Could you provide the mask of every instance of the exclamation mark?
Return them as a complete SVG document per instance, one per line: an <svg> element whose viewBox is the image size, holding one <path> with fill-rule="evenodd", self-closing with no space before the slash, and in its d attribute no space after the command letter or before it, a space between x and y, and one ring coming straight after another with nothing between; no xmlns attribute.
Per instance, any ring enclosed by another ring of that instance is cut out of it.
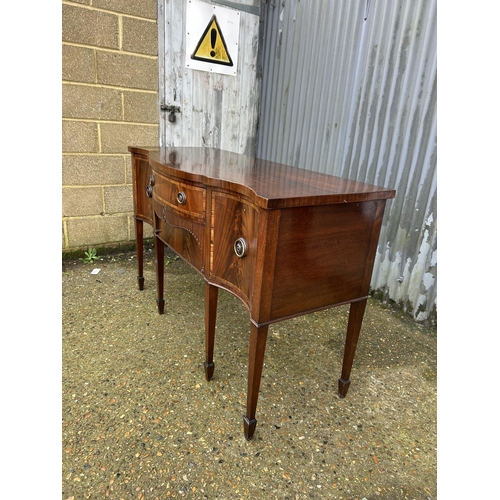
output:
<svg viewBox="0 0 500 500"><path fill-rule="evenodd" d="M214 28L212 28L211 31L211 43L212 49L210 53L211 57L215 57L216 53L214 49L215 49L215 46L217 38L217 30Z"/></svg>

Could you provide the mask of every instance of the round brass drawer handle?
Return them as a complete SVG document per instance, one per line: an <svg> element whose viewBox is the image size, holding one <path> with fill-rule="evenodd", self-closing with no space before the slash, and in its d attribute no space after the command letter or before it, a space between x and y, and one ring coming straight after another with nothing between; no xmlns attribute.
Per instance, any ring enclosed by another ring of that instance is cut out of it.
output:
<svg viewBox="0 0 500 500"><path fill-rule="evenodd" d="M247 252L247 244L244 238L239 238L235 241L234 246L234 250L236 255L240 258L242 258L246 256Z"/></svg>
<svg viewBox="0 0 500 500"><path fill-rule="evenodd" d="M177 202L182 205L183 205L186 203L187 199L187 197L185 193L181 191L177 195Z"/></svg>
<svg viewBox="0 0 500 500"><path fill-rule="evenodd" d="M155 184L155 180L154 175L151 175L149 179L149 183L147 187L146 188L146 193L147 197L152 198L153 191L153 187Z"/></svg>

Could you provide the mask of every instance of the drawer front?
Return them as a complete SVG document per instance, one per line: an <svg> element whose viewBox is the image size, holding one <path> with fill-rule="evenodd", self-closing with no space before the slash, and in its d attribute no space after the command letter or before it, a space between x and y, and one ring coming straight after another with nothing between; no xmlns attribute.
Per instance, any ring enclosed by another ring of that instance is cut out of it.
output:
<svg viewBox="0 0 500 500"><path fill-rule="evenodd" d="M257 252L258 236L259 212L255 207L245 200L223 193L214 192L212 200L211 229L210 276L212 280L233 291L249 305L252 297Z"/></svg>
<svg viewBox="0 0 500 500"><path fill-rule="evenodd" d="M185 217L190 219L205 220L206 198L206 189L176 180L168 178L156 172L153 172L154 181L153 190L153 195L156 201Z"/></svg>
<svg viewBox="0 0 500 500"><path fill-rule="evenodd" d="M156 222L156 227L159 238L171 248L186 261L202 273L204 273L203 262L203 247L205 224L185 217L181 215L176 211L160 203L155 198L154 205L154 209L157 215Z"/></svg>

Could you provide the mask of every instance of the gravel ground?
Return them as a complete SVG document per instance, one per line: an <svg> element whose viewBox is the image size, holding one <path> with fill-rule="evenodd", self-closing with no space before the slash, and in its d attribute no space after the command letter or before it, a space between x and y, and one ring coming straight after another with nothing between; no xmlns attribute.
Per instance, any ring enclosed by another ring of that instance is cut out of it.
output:
<svg viewBox="0 0 500 500"><path fill-rule="evenodd" d="M213 381L204 381L204 282L186 263L167 254L165 315L157 315L153 253L148 251L145 258L145 290L138 291L135 253L131 252L106 256L91 265L75 260L63 260L62 283L62 388L62 500L120 499L157 500L171 498L214 499L398 499L433 500L437 498L436 407L436 331L416 324L370 300L368 304L352 373L350 391L345 399L337 398L337 380L340 374L348 307L344 306L278 323L270 327L257 414L258 423L253 441L244 440L242 420L245 409L249 323L247 310L233 295L220 291Z"/></svg>

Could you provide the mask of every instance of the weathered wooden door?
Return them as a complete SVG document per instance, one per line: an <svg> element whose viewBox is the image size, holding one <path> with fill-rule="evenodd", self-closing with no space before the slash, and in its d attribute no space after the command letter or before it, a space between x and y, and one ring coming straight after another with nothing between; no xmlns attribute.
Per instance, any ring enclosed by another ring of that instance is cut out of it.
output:
<svg viewBox="0 0 500 500"><path fill-rule="evenodd" d="M158 0L160 86L160 145L171 146L200 146L215 147L243 154L254 154L260 92L260 77L258 73L258 59L260 16L260 0L213 0Z"/></svg>

